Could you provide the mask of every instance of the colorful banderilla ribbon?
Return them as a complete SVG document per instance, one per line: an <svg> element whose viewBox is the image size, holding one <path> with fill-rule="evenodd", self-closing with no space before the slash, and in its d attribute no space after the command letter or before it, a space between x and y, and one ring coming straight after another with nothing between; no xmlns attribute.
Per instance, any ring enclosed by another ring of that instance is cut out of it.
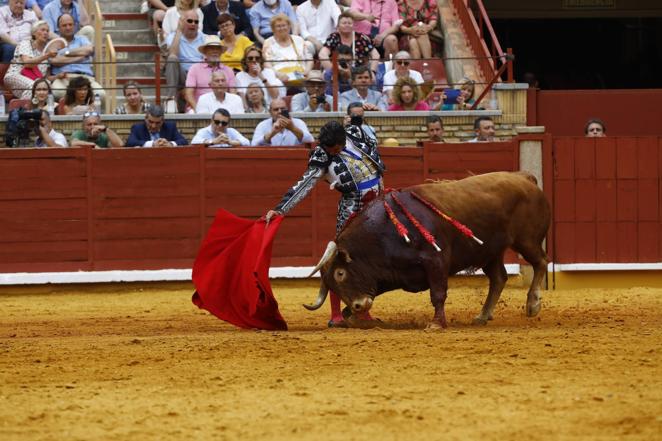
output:
<svg viewBox="0 0 662 441"><path fill-rule="evenodd" d="M384 198L383 203L384 207L389 218L395 227L399 235L404 238L407 243L410 243L410 239L408 237L408 231L406 227L401 223L399 221L391 208L388 204Z"/></svg>
<svg viewBox="0 0 662 441"><path fill-rule="evenodd" d="M484 242L478 238L473 234L472 230L453 218L447 215L440 210L428 201L423 198L415 192L411 191L411 195L417 199L426 206L444 219L449 222L464 235L474 240L482 246Z"/></svg>
<svg viewBox="0 0 662 441"><path fill-rule="evenodd" d="M436 241L433 235L409 212L397 197L395 192L391 193L391 197L393 200L399 207L412 224L416 227L419 232L425 239L429 243L434 247L436 251L441 252L441 250Z"/></svg>

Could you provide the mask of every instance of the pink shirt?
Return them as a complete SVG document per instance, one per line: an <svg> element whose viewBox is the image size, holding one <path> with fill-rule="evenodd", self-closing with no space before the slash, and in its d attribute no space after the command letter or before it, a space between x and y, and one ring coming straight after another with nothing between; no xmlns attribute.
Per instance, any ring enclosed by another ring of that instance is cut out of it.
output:
<svg viewBox="0 0 662 441"><path fill-rule="evenodd" d="M400 18L397 4L395 0L352 0L351 9L357 11L370 15L371 14L378 18L374 24L379 26L379 33L383 33L387 29L393 25L395 21L399 20ZM366 20L355 21L354 27L355 31L370 35L370 29L373 24Z"/></svg>
<svg viewBox="0 0 662 441"><path fill-rule="evenodd" d="M415 109L414 107L414 111L425 111L430 110L428 103L422 100L417 103ZM405 110L402 105L394 104L393 104L388 107L389 112L390 111L403 111Z"/></svg>
<svg viewBox="0 0 662 441"><path fill-rule="evenodd" d="M209 84L213 71L222 71L226 74L227 86L229 88L235 88L235 76L233 70L221 63L215 68L211 68L207 62L203 61L203 62L193 64L189 70L187 76L185 86L189 88L194 88L194 98L197 103L200 96L211 91Z"/></svg>

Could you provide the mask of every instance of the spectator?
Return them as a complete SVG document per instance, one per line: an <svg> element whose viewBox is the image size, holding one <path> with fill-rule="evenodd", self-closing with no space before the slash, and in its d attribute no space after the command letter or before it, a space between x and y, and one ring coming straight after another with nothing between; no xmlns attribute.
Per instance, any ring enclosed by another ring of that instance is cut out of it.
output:
<svg viewBox="0 0 662 441"><path fill-rule="evenodd" d="M26 99L30 98L32 86L36 79L47 76L48 72L48 61L57 55L57 51L49 47L47 51L46 49L49 38L49 31L48 24L44 21L36 21L31 28L32 37L21 41L16 47L13 61L6 73L4 79L5 86L12 91L13 95L18 98Z"/></svg>
<svg viewBox="0 0 662 441"><path fill-rule="evenodd" d="M225 51L221 54L220 61L227 66L237 71L243 70L241 62L243 58L246 49L254 44L249 38L242 34L238 35L235 34L236 22L234 18L229 14L224 13L218 16L218 25L222 44Z"/></svg>
<svg viewBox="0 0 662 441"><path fill-rule="evenodd" d="M476 118L474 122L474 130L476 134L476 137L467 142L473 143L478 142L492 142L496 141L495 136L495 126L493 121L491 117L487 116L481 116Z"/></svg>
<svg viewBox="0 0 662 441"><path fill-rule="evenodd" d="M364 110L369 111L385 111L387 108L387 103L384 95L370 88L373 82L371 74L367 66L356 66L352 71L352 82L353 88L350 90L341 94L339 100L340 108L348 108L349 104L355 102L360 102Z"/></svg>
<svg viewBox="0 0 662 441"><path fill-rule="evenodd" d="M375 49L372 39L366 35L359 32L354 32L354 19L352 15L349 11L344 11L339 17L337 31L329 35L323 47L320 51L319 56L320 61L325 70L329 70L332 68L331 59L331 55L341 44L355 49L353 51L354 64L357 65L369 63L372 71L376 72L379 56L379 52Z"/></svg>
<svg viewBox="0 0 662 441"><path fill-rule="evenodd" d="M585 126L584 132L586 137L606 137L606 128L605 124L601 119L595 118L590 118L587 122Z"/></svg>
<svg viewBox="0 0 662 441"><path fill-rule="evenodd" d="M409 51L411 55L414 59L422 58L427 59L432 57L432 49L429 34L436 28L438 11L436 0L399 0L398 7L400 16L403 21L400 27L400 34L401 34L399 47Z"/></svg>
<svg viewBox="0 0 662 441"><path fill-rule="evenodd" d="M389 105L388 111L421 111L430 110L429 105L423 99L420 86L410 77L399 78L394 87L392 93L393 104Z"/></svg>
<svg viewBox="0 0 662 441"><path fill-rule="evenodd" d="M30 108L34 110L39 109L43 111L49 111L54 112L59 103L53 103L53 109L48 109L48 97L51 93L51 87L49 81L45 78L39 78L34 81L32 86L30 100Z"/></svg>
<svg viewBox="0 0 662 441"><path fill-rule="evenodd" d="M212 73L209 85L211 89L211 91L199 97L195 110L196 113L207 114L213 113L216 109L223 108L227 110L232 114L244 114L244 106L242 98L236 94L228 92L227 80L224 72L220 71L216 71Z"/></svg>
<svg viewBox="0 0 662 441"><path fill-rule="evenodd" d="M261 46L264 45L266 39L273 35L271 20L275 15L284 14L289 18L290 23L297 23L295 12L289 0L260 0L251 7L249 13L249 17L255 39ZM294 29L292 33L299 34L298 30Z"/></svg>
<svg viewBox="0 0 662 441"><path fill-rule="evenodd" d="M165 147L187 145L188 142L177 129L175 122L165 121L163 108L159 105L155 105L146 110L144 122L134 124L131 128L130 134L126 144L127 147Z"/></svg>
<svg viewBox="0 0 662 441"><path fill-rule="evenodd" d="M460 90L459 94L456 99L456 103L444 103L441 110L465 110L471 108L475 101L473 97L475 93L475 81L465 78L460 81ZM444 100L440 100L440 103L445 101ZM433 108L432 110L440 110Z"/></svg>
<svg viewBox="0 0 662 441"><path fill-rule="evenodd" d="M34 12L38 20L42 20L42 12L43 6L41 6L37 0L25 0L25 9ZM0 6L4 6L8 4L10 0L0 0ZM41 2L45 2L46 4L52 0L40 0Z"/></svg>
<svg viewBox="0 0 662 441"><path fill-rule="evenodd" d="M358 32L368 35L374 42L375 47L379 48L383 48L384 58L387 59L398 51L398 40L396 36L402 22L399 16L397 4L395 0L352 0L350 11L355 20L354 29Z"/></svg>
<svg viewBox="0 0 662 441"><path fill-rule="evenodd" d="M59 19L63 14L67 14L71 16L74 22L73 29L73 33L85 37L89 42L94 42L95 36L95 31L90 21L89 16L83 4L77 0L53 0L43 9L43 18L49 25L51 31L53 31L52 37L59 35L64 37L59 29Z"/></svg>
<svg viewBox="0 0 662 441"><path fill-rule="evenodd" d="M166 96L174 100L178 89L184 85L187 79L187 74L194 64L201 62L204 56L198 51L199 47L205 44L205 35L198 30L197 15L195 11L185 11L180 18L179 26L177 30L166 37L165 43L168 48L167 64L165 68L166 80L167 84L166 91ZM191 101L194 107L195 100L191 95ZM205 86L210 78L206 77ZM220 48L219 49L218 57L220 57ZM218 44L220 46L220 40Z"/></svg>
<svg viewBox="0 0 662 441"><path fill-rule="evenodd" d="M236 85L238 94L243 96L247 93L246 90L249 84L259 83L262 88L263 94L266 100L267 104L273 99L286 96L286 89L281 81L278 79L274 70L270 68L265 68L261 50L256 46L251 46L245 50L242 62L243 71L236 74Z"/></svg>
<svg viewBox="0 0 662 441"><path fill-rule="evenodd" d="M434 142L444 142L443 138L444 134L443 120L438 116L428 116L426 121L428 140Z"/></svg>
<svg viewBox="0 0 662 441"><path fill-rule="evenodd" d="M31 36L31 28L38 20L36 14L30 10L25 10L25 0L9 0L8 5L0 7L0 62L5 63L9 63L14 57L14 52L18 44L25 40L29 41Z"/></svg>
<svg viewBox="0 0 662 441"><path fill-rule="evenodd" d="M92 87L90 81L85 77L79 76L73 78L68 85L62 106L59 113L63 115L69 115L74 114L79 115L97 110L94 106L94 96Z"/></svg>
<svg viewBox="0 0 662 441"><path fill-rule="evenodd" d="M199 7L200 0L175 0L175 6L168 8L164 16L162 26L163 32L166 37L170 34L178 31L180 19L184 12L190 11L194 12L196 16L191 16L191 20L198 20L194 23L196 26L198 31L202 32L204 15Z"/></svg>
<svg viewBox="0 0 662 441"><path fill-rule="evenodd" d="M186 78L186 88L184 92L185 99L192 113L196 106L201 96L211 91L210 84L212 73L219 71L224 73L227 82L227 86L234 92L235 82L235 77L232 69L224 65L219 61L223 48L219 36L205 36L205 43L199 46L198 50L204 57L204 61L194 64L189 71Z"/></svg>
<svg viewBox="0 0 662 441"><path fill-rule="evenodd" d="M296 14L301 32L301 37L313 44L316 54L320 51L328 37L337 28L338 20L341 12L334 0L307 0L296 7Z"/></svg>
<svg viewBox="0 0 662 441"><path fill-rule="evenodd" d="M325 83L322 72L318 70L312 70L307 76L304 84L306 91L297 94L292 97L291 108L293 112L328 112L332 110L333 101L333 97L324 93Z"/></svg>
<svg viewBox="0 0 662 441"><path fill-rule="evenodd" d="M351 89L351 74L352 66L354 66L354 62L352 48L343 44L341 44L336 47L338 75L338 92L341 93L345 92ZM333 95L333 69L324 69L324 78L327 83L326 94Z"/></svg>
<svg viewBox="0 0 662 441"><path fill-rule="evenodd" d="M49 113L42 110L41 114L40 123L38 129L38 136L35 142L35 147L69 147L66 138L62 133L58 132L53 129Z"/></svg>
<svg viewBox="0 0 662 441"><path fill-rule="evenodd" d="M263 90L262 86L258 83L250 83L246 90L245 99L246 104L245 108L247 113L268 113L268 106Z"/></svg>
<svg viewBox="0 0 662 441"><path fill-rule="evenodd" d="M210 125L199 130L192 140L192 144L204 144L210 147L225 147L250 146L250 141L234 128L229 127L231 119L230 111L220 108L213 112Z"/></svg>
<svg viewBox="0 0 662 441"><path fill-rule="evenodd" d="M116 114L143 114L152 106L144 100L140 87L136 82L130 81L123 86L123 94L125 98L125 103L117 107L114 112Z"/></svg>
<svg viewBox="0 0 662 441"><path fill-rule="evenodd" d="M103 148L114 147L123 147L124 144L121 138L110 128L105 125L101 124L101 118L98 112L88 112L83 115L82 128L74 131L71 136L71 147L83 147L85 146Z"/></svg>
<svg viewBox="0 0 662 441"><path fill-rule="evenodd" d="M99 95L101 99L105 99L105 92L101 85L95 80L91 66L93 61L92 56L94 48L88 39L84 36L78 35L74 35L74 21L71 15L66 13L58 18L57 23L60 34L68 44L65 48L58 51L58 56L51 59L52 73L58 76L52 83L52 88L56 99L61 98L64 94L71 79L80 76L86 77L90 82L94 90L94 93ZM62 79L58 74L64 73L67 75Z"/></svg>
<svg viewBox="0 0 662 441"><path fill-rule="evenodd" d="M148 0L149 7L148 12L148 22L150 19L153 23L153 30L157 38L157 43L160 48L165 40L165 36L162 27L163 21L168 8L175 6L175 0Z"/></svg>
<svg viewBox="0 0 662 441"><path fill-rule="evenodd" d="M274 100L270 104L270 110L271 117L261 122L256 126L251 144L254 146L264 145L279 146L287 146L300 144L314 141L304 121L296 118L291 118L287 109L286 103L283 99L279 98Z"/></svg>
<svg viewBox="0 0 662 441"><path fill-rule="evenodd" d="M375 129L365 122L365 111L362 102L351 102L347 108L347 114L344 118L344 126L355 126L362 129L354 135L355 139L367 143L374 143L375 146L378 141Z"/></svg>
<svg viewBox="0 0 662 441"><path fill-rule="evenodd" d="M233 0L214 0L207 5L201 8L204 17L203 22L203 33L210 35L217 35L219 31L219 24L217 20L220 15L224 14L228 14L235 20L235 32L245 36L252 41L254 40L253 30L251 26L246 8L241 2Z"/></svg>
<svg viewBox="0 0 662 441"><path fill-rule="evenodd" d="M424 81L422 75L417 71L409 69L411 55L406 51L400 51L395 56L393 61L394 65L392 69L385 73L383 81L383 92L389 94L389 95L397 81L401 78L410 77L414 80L416 84L421 85Z"/></svg>
<svg viewBox="0 0 662 441"><path fill-rule="evenodd" d="M300 83L312 68L313 64L313 53L312 45L306 42L299 36L290 34L291 28L291 22L289 17L284 14L278 14L271 18L271 28L273 31L273 35L265 40L263 46L264 65L269 68L273 68L278 78L284 83Z"/></svg>

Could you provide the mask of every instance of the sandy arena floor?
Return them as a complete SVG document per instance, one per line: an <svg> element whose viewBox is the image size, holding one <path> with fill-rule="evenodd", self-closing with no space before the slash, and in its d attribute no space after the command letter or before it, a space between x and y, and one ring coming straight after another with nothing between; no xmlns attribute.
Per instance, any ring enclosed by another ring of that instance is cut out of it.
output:
<svg viewBox="0 0 662 441"><path fill-rule="evenodd" d="M452 288L447 305L450 328L440 333L422 330L433 312L427 294L389 293L375 301L374 314L397 329L326 330L327 308L311 313L299 306L314 299L317 288L311 284L276 282L273 287L291 331L265 332L239 330L192 306L188 286L149 288L107 286L81 292L75 287L0 292L0 439L5 440L352 440L661 440L662 432L662 289L546 291L540 316L532 320L524 317L525 290L508 288L496 309L494 321L484 328L469 325L484 300L484 288Z"/></svg>

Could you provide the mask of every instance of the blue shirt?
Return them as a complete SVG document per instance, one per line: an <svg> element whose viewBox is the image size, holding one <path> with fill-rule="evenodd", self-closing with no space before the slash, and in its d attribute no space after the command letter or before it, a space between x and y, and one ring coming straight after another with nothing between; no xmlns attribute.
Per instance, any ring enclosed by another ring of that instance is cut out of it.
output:
<svg viewBox="0 0 662 441"><path fill-rule="evenodd" d="M66 64L66 65L60 67L52 66L52 72L54 75L61 72L78 73L82 73L86 75L93 76L92 65L93 59L91 55L86 57L84 61L77 63ZM79 35L75 35L67 47L60 50L57 54L63 56L67 50L71 50L85 46L92 45L87 38Z"/></svg>
<svg viewBox="0 0 662 441"><path fill-rule="evenodd" d="M215 138L218 136L212 131L211 125L206 127L199 130L198 131L191 142L191 144L202 144ZM250 141L242 135L234 128L227 128L225 133L231 141L239 141L242 146L250 146ZM229 144L214 144L209 147L229 147Z"/></svg>
<svg viewBox="0 0 662 441"><path fill-rule="evenodd" d="M356 89L352 89L342 93L339 98L339 109L347 109L350 103L359 102L363 104L369 103L377 106L380 111L386 111L388 106L387 101L384 94L368 88L368 93L365 99L361 97Z"/></svg>
<svg viewBox="0 0 662 441"><path fill-rule="evenodd" d="M263 0L260 0L248 10L251 26L259 29L259 34L263 36L272 34L272 30L270 24L270 19L275 15L282 13L286 14L293 25L298 22L296 15L289 0L280 0L277 8L273 10L265 4Z"/></svg>
<svg viewBox="0 0 662 441"><path fill-rule="evenodd" d="M256 126L251 144L253 146L265 145L278 146L291 146L314 141L313 137L310 133L304 121L297 118L292 118L293 123L303 134L301 139L297 139L295 135L291 131L286 129L278 133L272 137L269 143L265 141L264 137L271 132L273 124L272 118L268 118L260 123Z"/></svg>
<svg viewBox="0 0 662 441"><path fill-rule="evenodd" d="M310 104L310 97L308 92L302 92L293 96L291 100L291 105L290 105L292 112L325 112L324 103L318 103L317 108L315 109L311 109ZM325 95L326 101L330 106L332 111L333 105L333 97L330 95Z"/></svg>
<svg viewBox="0 0 662 441"><path fill-rule="evenodd" d="M43 19L49 24L50 30L54 33L59 35L59 30L57 24L57 20L63 12L60 0L52 0L43 10ZM71 5L72 9L71 14L74 20L74 32L78 32L80 28L80 10L76 1L73 1Z"/></svg>
<svg viewBox="0 0 662 441"><path fill-rule="evenodd" d="M53 1L55 0L36 0L36 2L40 7L42 10L42 12L45 7L47 5ZM28 2L29 3L33 1L34 0L28 0L26 3L26 7Z"/></svg>
<svg viewBox="0 0 662 441"><path fill-rule="evenodd" d="M199 31L196 37L193 41L189 41L183 34L180 38L178 57L182 67L187 73L193 64L203 61L204 57L198 50L199 47L205 43L205 34ZM166 44L169 48L173 43L176 32L172 32L166 36Z"/></svg>

